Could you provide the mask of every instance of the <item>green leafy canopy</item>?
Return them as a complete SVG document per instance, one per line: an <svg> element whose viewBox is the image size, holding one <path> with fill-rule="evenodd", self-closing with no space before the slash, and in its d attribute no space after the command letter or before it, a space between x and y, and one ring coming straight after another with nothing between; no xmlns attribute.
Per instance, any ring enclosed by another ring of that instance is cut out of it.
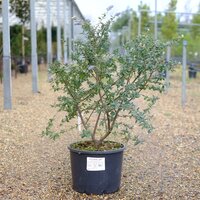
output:
<svg viewBox="0 0 200 200"><path fill-rule="evenodd" d="M52 82L52 86L55 92L58 91L63 93L58 98L58 102L55 106L61 111L65 111L65 117L62 122L69 122L78 115L81 119L82 131L81 136L91 138L98 147L111 133L120 133L125 139L134 138L133 129L136 123L137 124L151 133L153 127L150 122L150 110L157 100L156 93L164 91L164 78L162 74L167 70L172 70L173 62L166 62L164 53L166 49L167 44L155 40L147 34L139 36L133 41L130 41L124 45L124 52L122 55L118 49L113 52L109 51L110 44L109 33L115 16L108 19L107 12L99 18L99 24L93 25L88 21L84 21L82 24L84 39L75 42L75 50L72 56L72 60L69 64L55 63L51 66ZM52 133L48 127L43 133L53 138ZM52 127L52 118L49 124L50 128ZM118 138L118 134L114 135Z"/></svg>

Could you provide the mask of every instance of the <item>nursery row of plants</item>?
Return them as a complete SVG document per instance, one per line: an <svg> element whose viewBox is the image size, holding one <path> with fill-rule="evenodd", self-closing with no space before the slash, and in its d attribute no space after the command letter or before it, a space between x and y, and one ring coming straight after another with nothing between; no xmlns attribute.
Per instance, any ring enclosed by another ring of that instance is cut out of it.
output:
<svg viewBox="0 0 200 200"><path fill-rule="evenodd" d="M196 26L200 23L200 15L198 14L199 10L190 17L192 18L190 22L182 22L187 23L195 24L195 26L190 25L180 26L179 25L180 22L177 13L158 13L158 38L166 41L175 38L179 35L184 35L184 39L188 41L188 58L191 60L199 60L200 53L198 48L200 44L200 26ZM12 56L20 57L22 54L22 26L24 30L23 36L26 38L25 43L25 55L29 57L31 53L30 40L30 30L28 26L29 20L29 8L23 14L20 9L14 9L15 1L11 1L11 6L13 6L13 12L18 12L17 16L21 19L21 23L14 25L10 26L11 46L11 50ZM112 25L112 32L121 33L120 37L124 36L122 34L124 34L127 39L129 39L127 33L123 33L123 27L129 27L131 34L130 34L132 40L138 35L138 30L139 16L138 12L131 9L128 9L121 13L121 14ZM146 4L143 3L138 6L138 10L146 10L141 13L141 33L145 33L148 28L150 34L154 35L154 14L151 14L150 7ZM37 32L37 46L38 54L44 54L44 52L47 52L46 35L46 29L44 24ZM52 34L53 54L56 54L56 27L52 26ZM181 57L182 53L182 44L176 46L172 51L172 55L177 57ZM166 11L172 11L176 12L177 0L171 0L168 7ZM2 33L0 33L0 48L2 45ZM27 7L30 5L25 5L29 2L25 0L23 7ZM64 33L62 28L62 37Z"/></svg>

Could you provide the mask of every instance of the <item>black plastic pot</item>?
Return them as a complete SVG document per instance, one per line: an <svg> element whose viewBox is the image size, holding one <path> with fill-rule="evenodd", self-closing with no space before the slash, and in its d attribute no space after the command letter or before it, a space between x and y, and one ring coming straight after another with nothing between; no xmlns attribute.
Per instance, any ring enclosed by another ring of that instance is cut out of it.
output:
<svg viewBox="0 0 200 200"><path fill-rule="evenodd" d="M197 71L195 69L195 65L193 64L192 63L189 67L189 72L188 70L189 74L189 78L196 78Z"/></svg>
<svg viewBox="0 0 200 200"><path fill-rule="evenodd" d="M122 163L123 157L124 145L122 145L120 149L108 151L84 151L73 149L69 146L71 160L72 180L72 188L76 191L81 193L92 194L99 194L97 195L104 194L113 193L119 190L120 186L121 179Z"/></svg>

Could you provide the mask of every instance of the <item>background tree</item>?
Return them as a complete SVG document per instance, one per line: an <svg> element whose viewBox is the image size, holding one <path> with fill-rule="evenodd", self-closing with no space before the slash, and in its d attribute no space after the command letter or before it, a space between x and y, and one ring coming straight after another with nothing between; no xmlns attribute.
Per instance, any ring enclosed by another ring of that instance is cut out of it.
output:
<svg viewBox="0 0 200 200"><path fill-rule="evenodd" d="M131 37L132 39L136 38L136 37L138 34L138 17L136 11L132 11L132 15L131 26Z"/></svg>
<svg viewBox="0 0 200 200"><path fill-rule="evenodd" d="M123 27L127 27L130 29L131 33L130 32L131 39L133 39L138 35L138 31L139 15L138 17L136 11L129 9L128 9L121 13L121 14L112 25L112 31L115 32L122 31ZM138 8L138 9L142 10L141 15L141 32L146 31L146 29L152 29L152 27L150 19L151 19L149 14L150 8L147 4L140 4Z"/></svg>
<svg viewBox="0 0 200 200"><path fill-rule="evenodd" d="M138 11L139 9L141 12L141 33L146 31L147 29L151 29L152 24L151 26L150 13L149 15L150 11L150 7L146 4L141 3L138 7ZM139 19L138 20L139 22Z"/></svg>
<svg viewBox="0 0 200 200"><path fill-rule="evenodd" d="M162 39L161 32L160 32L164 16L162 13L157 13L157 26L158 30L157 33L157 37L160 39ZM155 20L155 16L154 14L151 18L151 22L152 22L150 29L152 34L154 35L154 30L155 32L154 25Z"/></svg>
<svg viewBox="0 0 200 200"><path fill-rule="evenodd" d="M41 57L45 58L47 56L45 55L47 51L46 34L47 32L46 33L46 29L43 25L37 32L37 47L39 58Z"/></svg>
<svg viewBox="0 0 200 200"><path fill-rule="evenodd" d="M57 50L57 29L55 25L52 25L52 29L51 27L52 33L52 48L53 60L57 59L56 58L56 56L57 52L56 54Z"/></svg>
<svg viewBox="0 0 200 200"><path fill-rule="evenodd" d="M19 49L21 49L22 34L21 31L21 25L14 25L10 27L10 31L11 43L11 49L12 57L15 56L20 56L21 52L19 52Z"/></svg>
<svg viewBox="0 0 200 200"><path fill-rule="evenodd" d="M178 24L177 22L175 13L172 12L175 12L176 8L177 0L171 0L169 4L169 6L167 10L168 11L165 15L163 19L163 24L162 22L161 30L162 36L164 40L170 40L176 37L177 35L177 30Z"/></svg>
<svg viewBox="0 0 200 200"><path fill-rule="evenodd" d="M199 15L200 11L200 3L199 6L197 14L193 15L192 21L193 25L194 23L195 25L191 27L191 34L194 39L197 39L197 37L200 37L200 13ZM199 26L194 26L197 25Z"/></svg>
<svg viewBox="0 0 200 200"><path fill-rule="evenodd" d="M30 4L29 0L10 0L11 12L17 16L15 17L18 17L22 25L22 41L21 39L22 43L21 53L22 55L22 62L24 65L25 61L25 46L24 42L25 32L25 25L29 20L30 22Z"/></svg>
<svg viewBox="0 0 200 200"><path fill-rule="evenodd" d="M130 17L130 10L128 9L123 12L121 14L116 20L113 24L112 26L112 30L115 32L119 31L120 30L125 26L128 26L129 21Z"/></svg>

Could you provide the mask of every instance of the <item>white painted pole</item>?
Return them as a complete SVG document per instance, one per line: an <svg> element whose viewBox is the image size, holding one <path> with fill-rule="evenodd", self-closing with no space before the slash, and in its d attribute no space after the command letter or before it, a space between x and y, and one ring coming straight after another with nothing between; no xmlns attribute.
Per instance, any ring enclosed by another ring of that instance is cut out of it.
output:
<svg viewBox="0 0 200 200"><path fill-rule="evenodd" d="M51 75L49 71L51 63L52 63L52 37L51 22L51 11L50 6L51 0L47 0L47 60L48 76L48 81L50 81L51 77Z"/></svg>
<svg viewBox="0 0 200 200"><path fill-rule="evenodd" d="M57 61L58 61L60 62L62 58L61 59L62 55L61 57L62 52L61 45L61 30L60 15L60 0L57 0L57 7L56 5L57 13Z"/></svg>
<svg viewBox="0 0 200 200"><path fill-rule="evenodd" d="M68 42L69 48L69 61L71 61L72 47L72 39L73 35L72 37L73 30L72 32L73 23L72 25L73 10L73 4L71 0L70 0L68 6L69 4L69 32L68 30L69 36L69 44Z"/></svg>
<svg viewBox="0 0 200 200"><path fill-rule="evenodd" d="M71 50L74 51L74 19L72 19L74 16L74 4L73 0L71 0L71 28L70 26L71 32Z"/></svg>
<svg viewBox="0 0 200 200"><path fill-rule="evenodd" d="M170 73L168 69L167 68L166 72L165 87L166 85L165 89L166 93L167 91L169 88ZM169 44L167 47L167 52L166 61L169 62L170 61L171 53L171 47Z"/></svg>
<svg viewBox="0 0 200 200"><path fill-rule="evenodd" d="M154 39L157 40L158 36L157 37L158 33L157 35L158 30L157 29L157 0L155 0L155 16L154 29Z"/></svg>
<svg viewBox="0 0 200 200"><path fill-rule="evenodd" d="M132 12L129 11L129 15L128 28L128 40L131 41L132 25L133 19L132 20L133 16Z"/></svg>
<svg viewBox="0 0 200 200"><path fill-rule="evenodd" d="M37 49L37 43L36 28L35 11L35 0L30 0L30 6L31 26L31 56L32 72L32 89L33 93L38 93L38 66Z"/></svg>
<svg viewBox="0 0 200 200"><path fill-rule="evenodd" d="M142 5L142 1L140 1L139 12L139 14L138 19L139 17L138 22L138 36L142 35L141 34L141 30L142 16L142 9L141 11Z"/></svg>
<svg viewBox="0 0 200 200"><path fill-rule="evenodd" d="M141 23L142 13L140 9L139 13L139 17L138 28L138 35L141 35Z"/></svg>
<svg viewBox="0 0 200 200"><path fill-rule="evenodd" d="M64 15L64 23L63 21L64 25L64 63L66 64L68 62L67 51L67 34L68 36L67 31L67 25L68 21L67 16L67 1L65 0L64 3L63 9Z"/></svg>
<svg viewBox="0 0 200 200"><path fill-rule="evenodd" d="M187 42L185 39L183 42L183 54L182 69L182 107L185 107L186 99L186 72L187 56L187 52L186 45L187 47Z"/></svg>
<svg viewBox="0 0 200 200"><path fill-rule="evenodd" d="M4 101L4 109L12 109L12 88L11 71L11 66L10 47L10 37L9 18L9 0L3 0L2 5L3 27L3 75Z"/></svg>

